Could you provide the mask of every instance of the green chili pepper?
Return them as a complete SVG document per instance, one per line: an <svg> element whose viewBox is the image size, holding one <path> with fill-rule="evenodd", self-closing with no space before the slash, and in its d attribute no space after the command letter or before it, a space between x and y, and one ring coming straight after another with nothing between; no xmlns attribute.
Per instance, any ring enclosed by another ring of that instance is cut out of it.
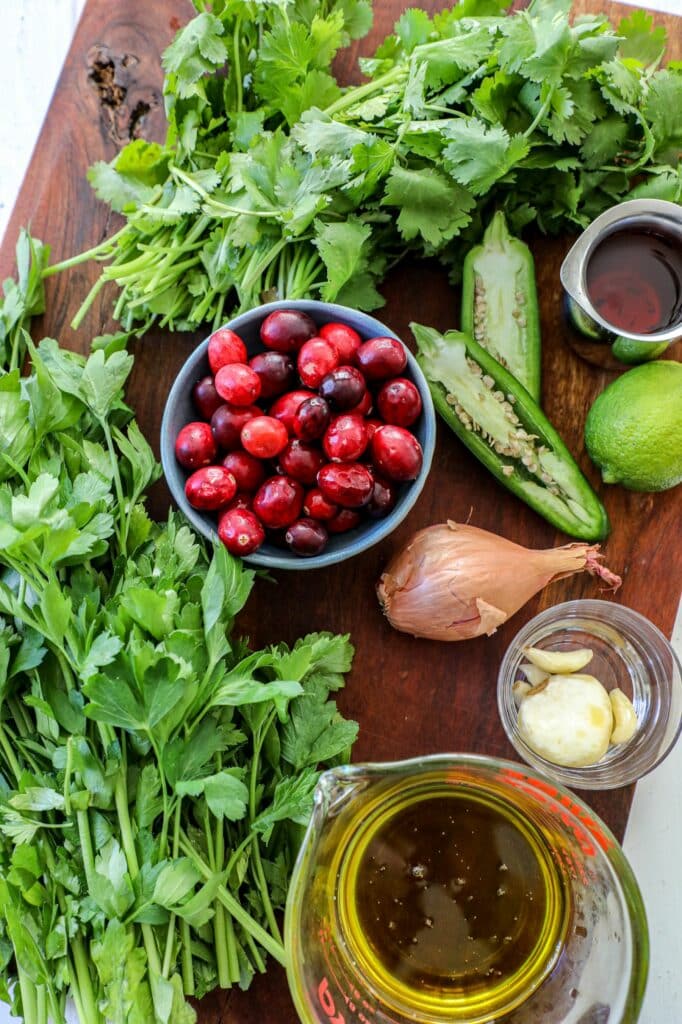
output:
<svg viewBox="0 0 682 1024"><path fill-rule="evenodd" d="M477 341L517 378L539 403L541 396L540 383L541 365L539 316L533 257L527 246L509 233L503 212L498 211L493 217L483 237L482 243L469 251L463 265L461 329Z"/></svg>
<svg viewBox="0 0 682 1024"><path fill-rule="evenodd" d="M558 434L527 390L479 344L463 333L452 331L443 335L429 327L410 324L418 346L417 359L428 381L436 409L445 421L470 450L499 481L557 528L571 536L589 541L603 539L609 532L609 522L605 509Z"/></svg>

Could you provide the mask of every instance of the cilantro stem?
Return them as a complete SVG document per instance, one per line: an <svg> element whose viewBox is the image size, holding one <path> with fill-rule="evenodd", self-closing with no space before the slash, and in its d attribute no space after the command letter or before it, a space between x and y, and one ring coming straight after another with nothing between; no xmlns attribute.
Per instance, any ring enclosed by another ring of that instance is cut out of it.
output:
<svg viewBox="0 0 682 1024"><path fill-rule="evenodd" d="M530 126L523 133L524 137L529 138L533 133L542 121L550 107L554 94L554 88L551 88L545 100L538 111Z"/></svg>
<svg viewBox="0 0 682 1024"><path fill-rule="evenodd" d="M102 417L99 421L103 431L111 462L113 480L117 498L117 507L119 518L115 527L121 555L127 555L127 508L119 469L118 460L108 420L106 417Z"/></svg>
<svg viewBox="0 0 682 1024"><path fill-rule="evenodd" d="M362 100L376 92L382 91L386 86L406 75L405 67L396 66L389 71L364 85L351 88L332 104L324 109L323 113L331 117L355 105Z"/></svg>
<svg viewBox="0 0 682 1024"><path fill-rule="evenodd" d="M220 901L242 927L252 935L255 940L283 966L287 965L287 957L282 943L274 939L272 935L265 929L245 910L234 896L223 886L219 886L216 895ZM187 854L207 881L213 877L213 872L189 842L181 836L180 843L181 849Z"/></svg>
<svg viewBox="0 0 682 1024"><path fill-rule="evenodd" d="M71 326L73 330L77 330L94 302L95 299L106 283L106 279L102 273L96 281L78 310L71 322Z"/></svg>
<svg viewBox="0 0 682 1024"><path fill-rule="evenodd" d="M82 857L88 889L93 892L95 880L95 873L94 854L89 825L89 819L87 810L80 810L76 812L76 818Z"/></svg>
<svg viewBox="0 0 682 1024"><path fill-rule="evenodd" d="M243 95L242 78L240 56L240 44L241 20L238 16L235 21L233 32L233 71L236 89L236 108L238 112L242 112L243 102Z"/></svg>
<svg viewBox="0 0 682 1024"><path fill-rule="evenodd" d="M182 969L183 989L186 995L194 995L195 991L193 961L192 961L191 938L190 930L188 922L181 919L180 924L180 929L182 945Z"/></svg>
<svg viewBox="0 0 682 1024"><path fill-rule="evenodd" d="M92 259L96 259L101 255L109 255L110 250L114 248L115 243L125 234L128 229L127 223L118 231L97 245L85 251L65 260L48 266L42 270L41 275L43 279L50 277L72 267L79 265Z"/></svg>
<svg viewBox="0 0 682 1024"><path fill-rule="evenodd" d="M17 761L13 748L8 742L5 730L6 728L5 724L0 724L0 745L18 784L22 774L22 770Z"/></svg>

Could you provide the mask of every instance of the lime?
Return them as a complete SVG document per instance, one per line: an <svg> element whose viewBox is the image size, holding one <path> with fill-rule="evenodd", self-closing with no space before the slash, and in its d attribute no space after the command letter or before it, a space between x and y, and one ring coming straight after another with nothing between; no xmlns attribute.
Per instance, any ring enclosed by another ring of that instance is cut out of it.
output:
<svg viewBox="0 0 682 1024"><path fill-rule="evenodd" d="M612 352L615 358L626 364L637 364L656 359L668 348L669 342L656 343L642 342L619 336L612 345Z"/></svg>
<svg viewBox="0 0 682 1024"><path fill-rule="evenodd" d="M643 364L623 374L599 395L588 414L585 430L585 444L591 458L600 468L605 483L618 483L635 491L660 491L673 487L682 480L682 363L671 361L656 361Z"/></svg>

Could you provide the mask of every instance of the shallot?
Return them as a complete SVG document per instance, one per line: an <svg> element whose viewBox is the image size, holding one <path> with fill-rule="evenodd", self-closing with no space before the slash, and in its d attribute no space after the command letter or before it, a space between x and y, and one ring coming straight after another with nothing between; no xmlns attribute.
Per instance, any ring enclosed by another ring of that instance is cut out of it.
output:
<svg viewBox="0 0 682 1024"><path fill-rule="evenodd" d="M538 592L551 582L584 571L598 577L615 591L622 580L600 563L599 545L573 543L547 550L527 549L493 533L472 526L449 522L420 530L392 560L381 577L377 589L379 601L393 628L424 638L452 641L491 634Z"/></svg>

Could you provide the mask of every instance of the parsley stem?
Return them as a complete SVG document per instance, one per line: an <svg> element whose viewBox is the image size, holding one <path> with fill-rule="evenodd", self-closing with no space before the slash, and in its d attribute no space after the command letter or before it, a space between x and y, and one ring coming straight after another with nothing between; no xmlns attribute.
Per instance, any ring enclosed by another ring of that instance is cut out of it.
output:
<svg viewBox="0 0 682 1024"><path fill-rule="evenodd" d="M70 943L79 984L81 1002L85 1021L89 1024L104 1023L104 1019L100 1013L94 993L88 963L81 937L74 937Z"/></svg>
<svg viewBox="0 0 682 1024"><path fill-rule="evenodd" d="M6 726L0 723L0 745L18 784L22 774L22 770L18 763L12 746L8 743L5 731Z"/></svg>
<svg viewBox="0 0 682 1024"><path fill-rule="evenodd" d="M272 935L278 942L282 943L282 936L274 914L260 854L259 841L258 835L254 835L254 839L252 847L252 860L255 878L261 893L265 913ZM276 715L274 707L268 714L263 725L254 737L254 749L251 763L249 793L249 821L252 826L256 816L256 793L261 750L263 743Z"/></svg>
<svg viewBox="0 0 682 1024"><path fill-rule="evenodd" d="M17 970L22 1002L24 1024L37 1024L38 1020L37 1015L37 1009L36 988L33 982L25 972L19 966Z"/></svg>

